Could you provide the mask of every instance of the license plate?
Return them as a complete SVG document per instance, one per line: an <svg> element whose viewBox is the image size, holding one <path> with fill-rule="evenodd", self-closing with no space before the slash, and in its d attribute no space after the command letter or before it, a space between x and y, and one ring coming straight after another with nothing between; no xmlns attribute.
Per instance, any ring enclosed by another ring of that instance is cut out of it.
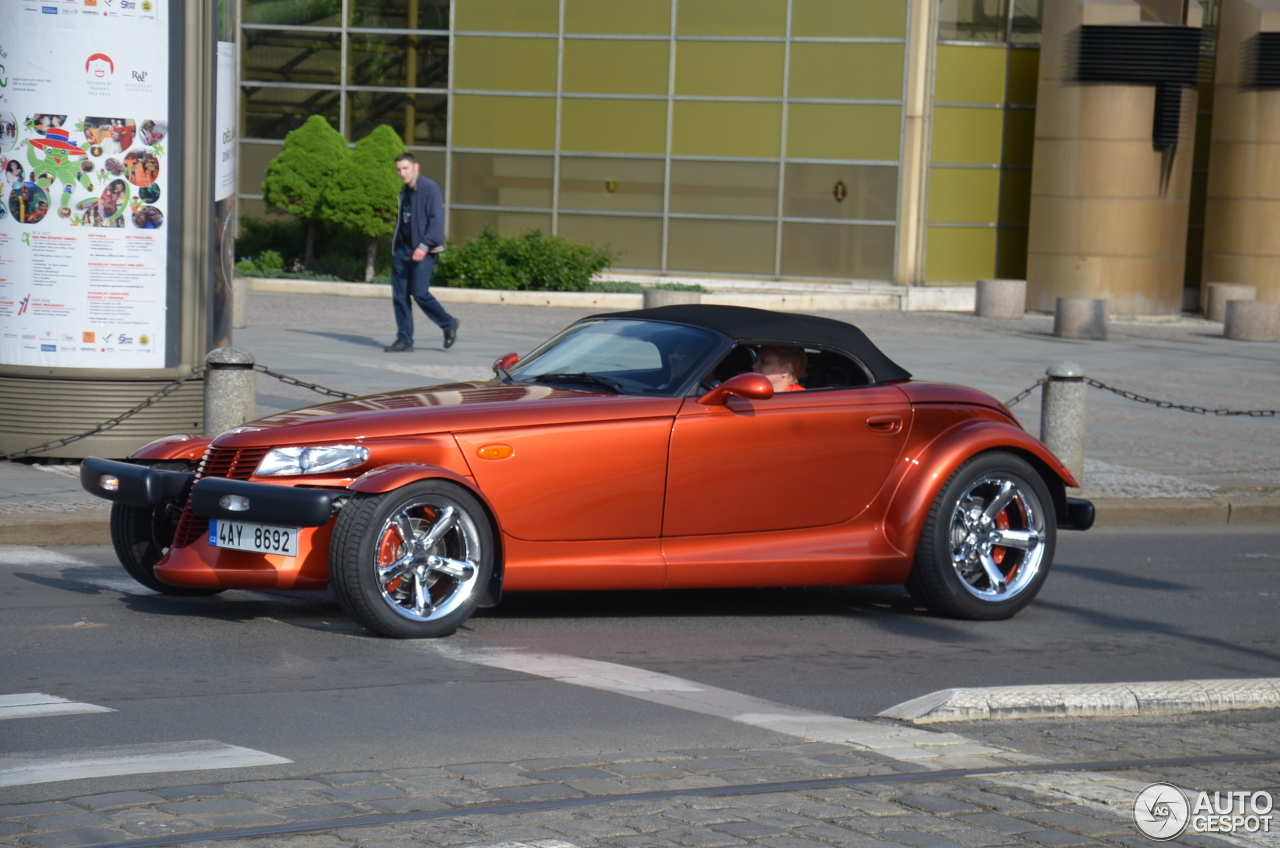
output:
<svg viewBox="0 0 1280 848"><path fill-rule="evenodd" d="M212 546L293 557L297 555L298 528L282 527L213 519L209 526L209 544Z"/></svg>

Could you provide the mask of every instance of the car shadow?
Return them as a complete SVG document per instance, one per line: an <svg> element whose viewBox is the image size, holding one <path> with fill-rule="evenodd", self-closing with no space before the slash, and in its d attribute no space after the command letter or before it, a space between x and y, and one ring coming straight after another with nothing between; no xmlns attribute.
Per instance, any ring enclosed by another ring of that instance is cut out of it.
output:
<svg viewBox="0 0 1280 848"><path fill-rule="evenodd" d="M1077 565L1054 564L1053 571L1080 578L1122 587L1166 591L1192 591L1195 587L1185 584L1097 567Z"/></svg>

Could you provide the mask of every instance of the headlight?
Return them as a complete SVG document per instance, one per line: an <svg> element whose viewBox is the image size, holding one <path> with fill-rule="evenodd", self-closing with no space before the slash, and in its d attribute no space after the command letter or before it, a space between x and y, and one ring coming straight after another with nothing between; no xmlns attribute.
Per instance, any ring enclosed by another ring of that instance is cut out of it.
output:
<svg viewBox="0 0 1280 848"><path fill-rule="evenodd" d="M317 474L341 470L361 465L369 459L369 452L364 446L342 445L314 447L288 447L272 449L262 460L256 471L258 476L275 476Z"/></svg>

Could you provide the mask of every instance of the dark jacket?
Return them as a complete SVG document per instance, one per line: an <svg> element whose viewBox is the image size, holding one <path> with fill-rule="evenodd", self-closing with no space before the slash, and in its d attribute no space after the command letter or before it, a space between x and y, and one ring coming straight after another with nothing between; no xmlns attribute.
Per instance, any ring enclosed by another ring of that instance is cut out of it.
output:
<svg viewBox="0 0 1280 848"><path fill-rule="evenodd" d="M420 247L430 252L444 245L444 222L441 191L437 183L426 177L420 176L414 189L406 185L401 189L396 222L396 229L392 241L393 246L398 243L403 206L406 202L410 203L411 223L410 243L416 248Z"/></svg>

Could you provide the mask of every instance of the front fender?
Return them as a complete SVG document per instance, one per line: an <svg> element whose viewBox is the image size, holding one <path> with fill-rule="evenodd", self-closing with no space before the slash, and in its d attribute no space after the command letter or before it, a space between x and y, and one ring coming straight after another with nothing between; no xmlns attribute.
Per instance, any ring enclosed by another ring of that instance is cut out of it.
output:
<svg viewBox="0 0 1280 848"><path fill-rule="evenodd" d="M969 459L986 451L1003 450L1019 455L1039 471L1053 497L1056 514L1062 519L1068 510L1065 488L1079 486L1068 469L1039 441L1018 427L992 420L977 420L960 424L945 431L904 459L909 468L900 481L886 513L885 534L893 545L913 559L920 534L931 508L947 481Z"/></svg>
<svg viewBox="0 0 1280 848"><path fill-rule="evenodd" d="M474 480L450 470L436 466L417 463L396 463L372 470L355 479L347 488L352 491L368 494L379 494L391 491L420 480L433 479L445 479L463 486L472 494L480 500L494 527L494 541L497 546L494 569L489 583L479 601L480 607L490 607L496 605L500 599L505 565L502 547L503 535L497 514L486 497L476 486Z"/></svg>
<svg viewBox="0 0 1280 848"><path fill-rule="evenodd" d="M185 460L200 462L213 437L198 435L173 435L158 439L147 444L131 455L130 459L148 461Z"/></svg>

